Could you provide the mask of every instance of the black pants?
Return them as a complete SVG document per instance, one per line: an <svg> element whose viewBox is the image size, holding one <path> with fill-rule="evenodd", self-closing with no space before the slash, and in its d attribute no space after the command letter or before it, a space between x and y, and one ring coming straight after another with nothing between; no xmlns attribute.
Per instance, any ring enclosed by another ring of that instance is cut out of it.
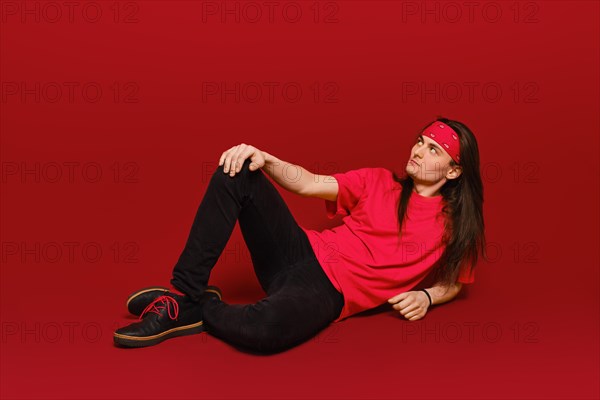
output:
<svg viewBox="0 0 600 400"><path fill-rule="evenodd" d="M297 223L277 190L261 170L249 171L250 160L246 159L239 173L232 177L223 172L223 166L218 166L212 176L197 212L186 245L173 271L172 285L195 300L199 299L208 283L210 272L218 260L231 235L237 220L249 250L257 278L267 296L254 304L229 304L217 300L206 302L203 309L204 324L208 333L229 343L251 351L269 353L282 351L301 343L314 336L340 315L344 302L342 294L337 291L325 274L315 255L307 236Z"/></svg>

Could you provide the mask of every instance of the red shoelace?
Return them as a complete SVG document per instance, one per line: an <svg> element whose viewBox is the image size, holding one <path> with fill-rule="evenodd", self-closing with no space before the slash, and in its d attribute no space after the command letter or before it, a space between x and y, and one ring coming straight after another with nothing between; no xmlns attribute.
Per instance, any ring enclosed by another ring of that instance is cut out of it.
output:
<svg viewBox="0 0 600 400"><path fill-rule="evenodd" d="M168 313L169 317L173 320L177 319L179 308L177 301L173 297L166 295L162 295L149 304L140 315L139 319L141 320L146 313L151 312L160 315L161 311L166 308ZM159 305L160 302L164 305Z"/></svg>

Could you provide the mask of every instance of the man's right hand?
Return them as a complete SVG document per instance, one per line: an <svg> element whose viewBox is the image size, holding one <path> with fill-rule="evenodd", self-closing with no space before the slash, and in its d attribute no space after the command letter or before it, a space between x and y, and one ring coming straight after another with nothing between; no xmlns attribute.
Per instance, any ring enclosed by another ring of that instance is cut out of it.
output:
<svg viewBox="0 0 600 400"><path fill-rule="evenodd" d="M250 158L251 162L249 166L249 171L254 171L265 166L265 153L251 145L247 145L243 143L242 144L235 146L224 152L222 154L219 161L219 166L224 165L224 173L230 172L229 173L232 178L237 172L239 172L244 162L248 158Z"/></svg>

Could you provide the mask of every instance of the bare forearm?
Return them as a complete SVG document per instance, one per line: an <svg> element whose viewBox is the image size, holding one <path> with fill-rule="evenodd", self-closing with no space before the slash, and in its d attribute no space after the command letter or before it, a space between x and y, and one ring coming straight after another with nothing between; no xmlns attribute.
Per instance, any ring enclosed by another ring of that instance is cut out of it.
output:
<svg viewBox="0 0 600 400"><path fill-rule="evenodd" d="M278 184L288 191L301 195L304 195L304 190L312 180L314 176L311 172L300 166L281 160L274 156L268 153L263 151L265 159L265 164L262 169Z"/></svg>
<svg viewBox="0 0 600 400"><path fill-rule="evenodd" d="M430 295L432 300L433 305L447 302L453 299L460 291L462 287L462 284L457 282L457 283L448 286L438 285L426 289Z"/></svg>

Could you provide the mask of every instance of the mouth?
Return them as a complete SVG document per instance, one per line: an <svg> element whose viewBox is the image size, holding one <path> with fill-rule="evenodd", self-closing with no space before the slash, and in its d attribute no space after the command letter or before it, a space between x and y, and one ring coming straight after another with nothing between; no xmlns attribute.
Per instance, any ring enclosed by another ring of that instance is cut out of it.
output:
<svg viewBox="0 0 600 400"><path fill-rule="evenodd" d="M421 165L414 160L412 158L409 162L409 164L416 165L414 166L419 166Z"/></svg>

